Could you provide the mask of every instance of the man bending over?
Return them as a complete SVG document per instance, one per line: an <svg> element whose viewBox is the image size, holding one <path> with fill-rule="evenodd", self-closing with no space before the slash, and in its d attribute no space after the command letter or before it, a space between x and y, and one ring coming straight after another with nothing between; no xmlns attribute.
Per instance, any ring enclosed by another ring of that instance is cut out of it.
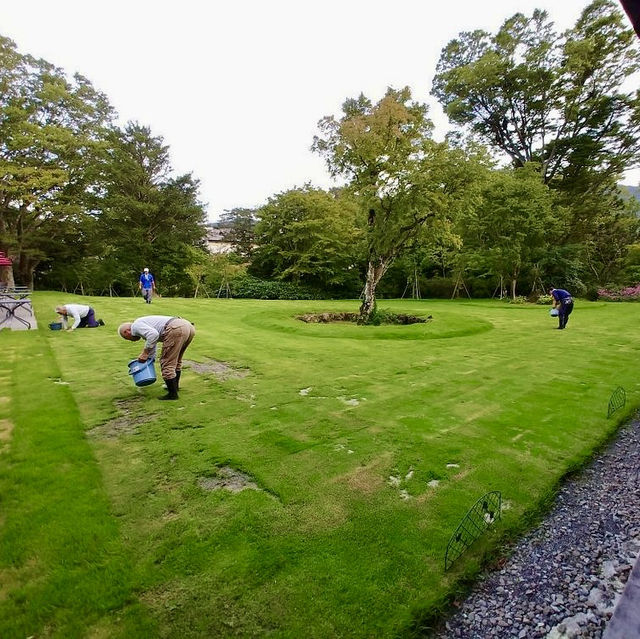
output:
<svg viewBox="0 0 640 639"><path fill-rule="evenodd" d="M130 341L137 341L142 338L146 339L144 348L138 357L138 361L143 362L155 357L157 341L163 342L160 360L161 372L169 393L159 399L166 400L177 400L181 373L183 355L195 335L195 327L187 320L177 317L155 315L141 317L132 322L121 324L118 330L120 337Z"/></svg>

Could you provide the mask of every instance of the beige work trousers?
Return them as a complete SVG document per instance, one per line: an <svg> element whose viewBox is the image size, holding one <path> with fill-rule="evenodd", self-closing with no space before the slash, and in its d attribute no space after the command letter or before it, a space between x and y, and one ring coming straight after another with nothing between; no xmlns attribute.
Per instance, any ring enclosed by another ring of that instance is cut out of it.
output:
<svg viewBox="0 0 640 639"><path fill-rule="evenodd" d="M181 318L174 318L168 322L163 331L162 343L162 350L160 359L161 373L164 380L173 379L176 375L176 371L181 371L183 354L195 336L195 328L189 321Z"/></svg>

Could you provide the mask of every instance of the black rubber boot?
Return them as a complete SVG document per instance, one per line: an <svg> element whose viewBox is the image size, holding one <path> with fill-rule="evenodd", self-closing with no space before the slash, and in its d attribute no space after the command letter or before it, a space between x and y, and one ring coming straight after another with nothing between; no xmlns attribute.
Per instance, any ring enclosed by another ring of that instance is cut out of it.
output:
<svg viewBox="0 0 640 639"><path fill-rule="evenodd" d="M178 385L177 378L175 377L171 379L166 379L164 380L166 384L168 391L167 395L158 399L163 400L176 400L179 398L178 393Z"/></svg>
<svg viewBox="0 0 640 639"><path fill-rule="evenodd" d="M179 391L180 381L181 374L181 370L177 370L175 379L176 381L176 391Z"/></svg>

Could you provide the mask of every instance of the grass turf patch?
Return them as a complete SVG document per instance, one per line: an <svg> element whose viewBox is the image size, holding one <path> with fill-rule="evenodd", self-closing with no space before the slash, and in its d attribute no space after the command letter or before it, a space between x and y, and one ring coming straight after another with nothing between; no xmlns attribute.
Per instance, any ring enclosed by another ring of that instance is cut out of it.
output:
<svg viewBox="0 0 640 639"><path fill-rule="evenodd" d="M555 331L545 308L480 301L384 301L391 311L434 317L430 323L405 326L306 325L295 318L302 313L357 310L357 302L259 302L247 300L156 300L150 309L136 299L88 298L108 326L72 332L0 333L0 340L14 355L11 377L0 378L11 401L0 405L0 417L14 425L0 462L5 521L0 526L0 569L13 580L0 599L0 627L33 634L45 628L96 628L108 633L146 630L149 636L392 636L409 632L466 577L475 573L483 556L537 511L565 473L583 461L637 402L639 388L634 373L639 348L633 338L640 322L635 306L579 303L566 331ZM159 385L135 389L125 366L140 348L117 337L116 325L149 312L184 316L196 323L196 337L185 357L203 366L184 370L180 402L158 402ZM482 493L499 489L509 506L497 528L445 574L443 564L445 545L462 516ZM203 478L215 478L224 467L247 476L258 488L236 492L203 489ZM618 384L627 389L628 409L606 420L607 399ZM61 296L43 292L35 297L39 323L45 326ZM38 607L17 604L21 591L40 587ZM214 361L244 375L222 376L206 364ZM101 589L91 594L93 576L102 575ZM88 535L79 534L74 520L86 521ZM29 505L46 488L52 496ZM79 572L71 558L84 556ZM17 613L21 625L8 625Z"/></svg>
<svg viewBox="0 0 640 639"><path fill-rule="evenodd" d="M11 436L0 452L0 489L3 518L0 533L0 632L3 637L22 637L40 635L67 637L86 636L87 630L97 623L125 636L145 636L153 627L144 611L134 602L129 557L121 541L117 522L109 511L109 500L103 486L100 470L86 441L76 405L68 386L59 383L61 375L42 332L2 334L5 369L0 381L0 410L13 425Z"/></svg>

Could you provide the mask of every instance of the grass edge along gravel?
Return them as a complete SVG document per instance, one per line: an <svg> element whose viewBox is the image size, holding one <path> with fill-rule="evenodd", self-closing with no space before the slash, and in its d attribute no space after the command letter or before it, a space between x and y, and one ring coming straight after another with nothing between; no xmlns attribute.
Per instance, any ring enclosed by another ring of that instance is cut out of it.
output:
<svg viewBox="0 0 640 639"><path fill-rule="evenodd" d="M429 607L422 610L414 610L413 620L401 636L405 639L427 639L442 631L449 616L455 612L462 601L469 596L483 574L499 570L508 559L517 544L527 535L533 532L554 508L558 494L567 483L574 480L604 452L613 444L622 428L626 427L635 419L640 418L640 404L628 404L609 421L610 429L603 432L603 438L594 449L584 451L582 455L572 460L565 472L558 480L528 511L524 512L520 519L508 528L491 527L473 543L454 568L458 573L450 588L433 601Z"/></svg>
<svg viewBox="0 0 640 639"><path fill-rule="evenodd" d="M131 566L120 538L118 523L110 513L109 501L102 485L101 473L85 436L77 407L68 386L60 383L60 371L46 339L36 331L11 335L11 342L2 344L4 365L11 373L0 378L0 417L13 424L11 438L0 451L0 636L4 639L33 636L68 637L86 637L91 628L100 629L111 637L147 637L157 634L147 612L134 596Z"/></svg>

